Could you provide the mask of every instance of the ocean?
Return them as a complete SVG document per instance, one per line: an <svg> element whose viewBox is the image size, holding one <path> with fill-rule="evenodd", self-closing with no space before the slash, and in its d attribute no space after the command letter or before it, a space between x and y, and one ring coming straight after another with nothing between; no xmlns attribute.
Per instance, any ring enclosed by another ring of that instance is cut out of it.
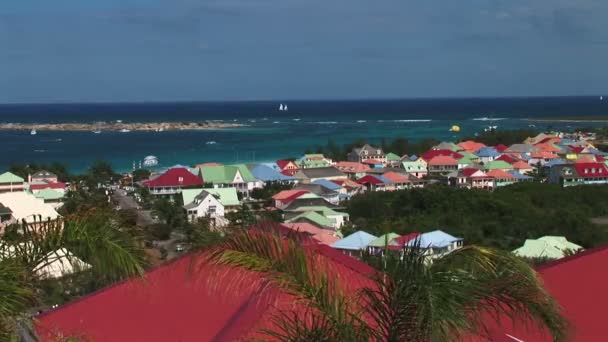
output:
<svg viewBox="0 0 608 342"><path fill-rule="evenodd" d="M29 122L33 123L114 121L137 122L181 121L185 122L213 120L246 124L241 128L201 131L128 132L101 132L103 133L40 131L33 136L23 131L0 131L0 145L3 151L0 161L0 171L15 163L41 163L62 162L74 172L82 172L95 160L108 160L118 171L127 171L149 154L157 156L162 167L179 164L188 165L205 162L219 162L224 163L273 161L280 158L300 156L305 149L326 144L329 138L340 144L363 138L375 143L384 138L404 137L413 141L425 138L435 138L441 140L454 140L480 132L492 122L501 130L528 128L531 123L538 129L556 128L561 129L605 125L601 123L528 122L526 118L605 116L608 112L608 101L593 97L501 98L326 101L191 102L175 103L111 104L0 104L0 122ZM448 130L453 125L459 125L462 131L455 133ZM278 110L280 102L289 106L288 112Z"/></svg>

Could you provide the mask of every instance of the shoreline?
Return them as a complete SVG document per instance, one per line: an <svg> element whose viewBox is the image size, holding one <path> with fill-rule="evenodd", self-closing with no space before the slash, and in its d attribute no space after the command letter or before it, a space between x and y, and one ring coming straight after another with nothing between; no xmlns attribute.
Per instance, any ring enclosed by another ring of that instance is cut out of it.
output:
<svg viewBox="0 0 608 342"><path fill-rule="evenodd" d="M18 130L55 131L88 131L92 132L115 131L119 132L134 131L146 131L151 132L185 130L209 130L233 128L245 127L246 125L238 123L224 123L208 121L202 121L200 122L131 122L127 123L121 122L110 122L78 123L73 122L59 123L0 123L0 131Z"/></svg>
<svg viewBox="0 0 608 342"><path fill-rule="evenodd" d="M522 120L532 122L551 122L572 123L608 123L608 117L604 118L600 117L593 117L571 118L565 117L567 118L526 118Z"/></svg>

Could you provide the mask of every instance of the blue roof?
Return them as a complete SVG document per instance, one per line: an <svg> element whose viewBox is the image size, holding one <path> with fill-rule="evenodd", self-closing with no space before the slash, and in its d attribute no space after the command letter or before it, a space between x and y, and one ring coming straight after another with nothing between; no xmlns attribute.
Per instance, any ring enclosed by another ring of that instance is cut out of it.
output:
<svg viewBox="0 0 608 342"><path fill-rule="evenodd" d="M266 165L260 164L253 166L250 170L254 177L259 180L264 181L288 181L296 179L285 175L277 171Z"/></svg>
<svg viewBox="0 0 608 342"><path fill-rule="evenodd" d="M446 233L440 230L436 230L431 232L421 234L420 236L415 239L411 240L407 243L407 246L416 246L418 245L422 248L438 248L445 247L456 241L462 240L462 238L457 238Z"/></svg>
<svg viewBox="0 0 608 342"><path fill-rule="evenodd" d="M588 148L589 152L595 155L605 156L606 154L606 153L597 149L593 148Z"/></svg>
<svg viewBox="0 0 608 342"><path fill-rule="evenodd" d="M418 156L414 154L415 155L411 155L409 158L409 160L414 161L416 161L418 158Z"/></svg>
<svg viewBox="0 0 608 342"><path fill-rule="evenodd" d="M321 179L313 182L311 183L314 184L320 185L331 190L340 190L342 189L341 186L335 183L325 179Z"/></svg>
<svg viewBox="0 0 608 342"><path fill-rule="evenodd" d="M531 158L531 156L530 155L526 153L522 153L521 155L520 153L521 158L526 160L530 160Z"/></svg>
<svg viewBox="0 0 608 342"><path fill-rule="evenodd" d="M515 170L506 171L510 174L513 175L516 179L521 180L528 180L533 179L533 177L522 174L519 172Z"/></svg>
<svg viewBox="0 0 608 342"><path fill-rule="evenodd" d="M376 236L370 234L363 231L358 231L336 242L331 245L332 248L348 250L362 250L366 248L368 244L377 238Z"/></svg>
<svg viewBox="0 0 608 342"><path fill-rule="evenodd" d="M479 157L497 157L501 155L502 154L495 149L496 148L490 147L484 147L473 153Z"/></svg>
<svg viewBox="0 0 608 342"><path fill-rule="evenodd" d="M390 184L394 183L390 180L382 176L378 175L374 175L372 176L378 179L384 183L385 184Z"/></svg>
<svg viewBox="0 0 608 342"><path fill-rule="evenodd" d="M545 167L551 167L557 165L569 164L568 163L566 160L562 159L554 159L544 164Z"/></svg>

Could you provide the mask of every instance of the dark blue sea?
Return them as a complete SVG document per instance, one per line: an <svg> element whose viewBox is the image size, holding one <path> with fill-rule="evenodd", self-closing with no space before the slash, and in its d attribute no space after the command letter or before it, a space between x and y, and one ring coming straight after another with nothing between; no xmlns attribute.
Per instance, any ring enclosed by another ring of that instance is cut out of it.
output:
<svg viewBox="0 0 608 342"><path fill-rule="evenodd" d="M35 136L23 131L0 131L0 144L3 152L0 158L0 171L14 163L39 163L62 162L75 172L82 171L95 160L102 159L111 162L116 169L124 171L148 155L157 155L162 166L181 164L187 165L214 161L223 163L272 161L278 158L299 156L305 149L326 144L330 138L339 143L347 143L363 137L375 143L383 138L405 137L413 141L428 137L443 140L453 140L480 132L491 123L501 129L528 128L531 123L525 118L608 116L608 99L602 101L595 97L428 99L335 101L281 101L289 106L288 112L278 110L280 101L244 102L145 103L141 104L12 104L0 105L0 122L88 122L121 120L128 122L182 121L186 122L214 120L246 124L243 128L203 131L134 132L127 133L111 132L96 134L89 132L62 132L40 131ZM537 129L586 127L604 125L600 123L553 123L533 123ZM451 125L458 125L462 130L458 133L449 132Z"/></svg>

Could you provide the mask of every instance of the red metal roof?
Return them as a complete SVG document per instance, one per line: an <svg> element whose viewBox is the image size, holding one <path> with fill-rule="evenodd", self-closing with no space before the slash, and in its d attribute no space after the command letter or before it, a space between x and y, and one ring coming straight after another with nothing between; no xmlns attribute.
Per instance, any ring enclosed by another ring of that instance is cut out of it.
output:
<svg viewBox="0 0 608 342"><path fill-rule="evenodd" d="M573 164L579 176L586 178L608 177L608 167L604 163L592 162L587 163L577 163Z"/></svg>
<svg viewBox="0 0 608 342"><path fill-rule="evenodd" d="M65 336L80 336L92 341L145 341L149 342L182 341L234 341L243 338L259 337L259 329L273 329L273 316L283 310L303 311L302 306L296 305L293 297L271 285L258 274L240 269L207 265L199 252L181 258L148 272L143 279L137 278L122 282L37 317L36 328L42 342L55 341L54 337L59 331ZM341 285L346 287L346 292L354 295L361 288L372 284L368 277L375 272L372 268L325 245L313 244L305 246L314 265L326 265L341 281Z"/></svg>
<svg viewBox="0 0 608 342"><path fill-rule="evenodd" d="M433 157L431 160L428 161L428 165L431 166L452 165L458 165L458 160L457 160L450 156L441 155Z"/></svg>
<svg viewBox="0 0 608 342"><path fill-rule="evenodd" d="M339 185L343 187L352 188L358 188L362 187L362 185L350 179L344 178L343 179L339 179L331 180L331 182L332 182Z"/></svg>
<svg viewBox="0 0 608 342"><path fill-rule="evenodd" d="M370 170L371 169L368 165L361 163L357 162L339 161L341 162L337 162L334 166L343 172L348 173L364 173Z"/></svg>
<svg viewBox="0 0 608 342"><path fill-rule="evenodd" d="M527 163L523 161L518 161L512 164L512 165L514 169L532 169L532 166L531 166Z"/></svg>
<svg viewBox="0 0 608 342"><path fill-rule="evenodd" d="M197 176L193 174L185 168L176 167L178 168L172 168L168 170L159 176L153 179L143 182L143 185L147 187L183 187L201 185L203 184L202 180Z"/></svg>
<svg viewBox="0 0 608 342"><path fill-rule="evenodd" d="M510 164L513 164L519 160L509 155L505 154L504 154L499 157L495 159L497 160L501 160L506 162Z"/></svg>
<svg viewBox="0 0 608 342"><path fill-rule="evenodd" d="M479 170L475 168L465 168L461 170L462 175L466 177L470 177Z"/></svg>
<svg viewBox="0 0 608 342"><path fill-rule="evenodd" d="M455 159L459 159L463 158L463 155L454 151L446 149L439 149L435 150L430 150L424 153L421 157L427 162L434 158L438 156L449 156Z"/></svg>
<svg viewBox="0 0 608 342"><path fill-rule="evenodd" d="M559 148L548 143L538 143L540 144L536 144L535 146L539 151L550 152L559 152L560 150Z"/></svg>
<svg viewBox="0 0 608 342"><path fill-rule="evenodd" d="M365 164L368 164L373 165L384 164L381 161L373 159L368 159L366 160L362 160L361 162Z"/></svg>
<svg viewBox="0 0 608 342"><path fill-rule="evenodd" d="M468 140L468 141L461 142L457 144L459 146L466 151L470 152L474 152L484 147L486 147L486 145L482 143L473 141L472 140Z"/></svg>
<svg viewBox="0 0 608 342"><path fill-rule="evenodd" d="M605 289L608 285L608 272L604 272L605 266L608 261L608 245L599 248L585 251L541 266L537 270L541 277L547 290L557 301L562 308L562 312L571 325L570 333L566 341L597 342L606 341L606 318L605 311L608 306L608 296ZM502 341L521 341L548 342L553 341L547 334L542 332L531 321L526 324L514 324L504 316L500 324L494 323L494 319L489 317L488 321L490 325L487 338L474 337L469 340L477 342Z"/></svg>
<svg viewBox="0 0 608 342"><path fill-rule="evenodd" d="M57 182L55 183L33 184L30 184L29 188L33 191L34 190L41 190L49 188L50 189L64 189L66 188L66 184L61 182Z"/></svg>
<svg viewBox="0 0 608 342"><path fill-rule="evenodd" d="M360 184L376 184L374 185L384 184L384 182L376 177L375 177L372 175L367 175L365 176L360 178L356 181Z"/></svg>
<svg viewBox="0 0 608 342"><path fill-rule="evenodd" d="M297 164L290 160L279 160L275 162L281 170L285 170L286 168L287 167L291 165L292 166L296 169L298 168Z"/></svg>
<svg viewBox="0 0 608 342"><path fill-rule="evenodd" d="M487 176L489 176L496 179L516 179L516 177L505 171L500 169L494 169L487 172L486 171Z"/></svg>
<svg viewBox="0 0 608 342"><path fill-rule="evenodd" d="M271 197L275 200L279 200L283 202L290 202L299 197L307 193L309 193L309 191L305 190L283 190Z"/></svg>
<svg viewBox="0 0 608 342"><path fill-rule="evenodd" d="M494 146L494 149L501 153L502 153L509 147L503 144L499 144L499 145Z"/></svg>

